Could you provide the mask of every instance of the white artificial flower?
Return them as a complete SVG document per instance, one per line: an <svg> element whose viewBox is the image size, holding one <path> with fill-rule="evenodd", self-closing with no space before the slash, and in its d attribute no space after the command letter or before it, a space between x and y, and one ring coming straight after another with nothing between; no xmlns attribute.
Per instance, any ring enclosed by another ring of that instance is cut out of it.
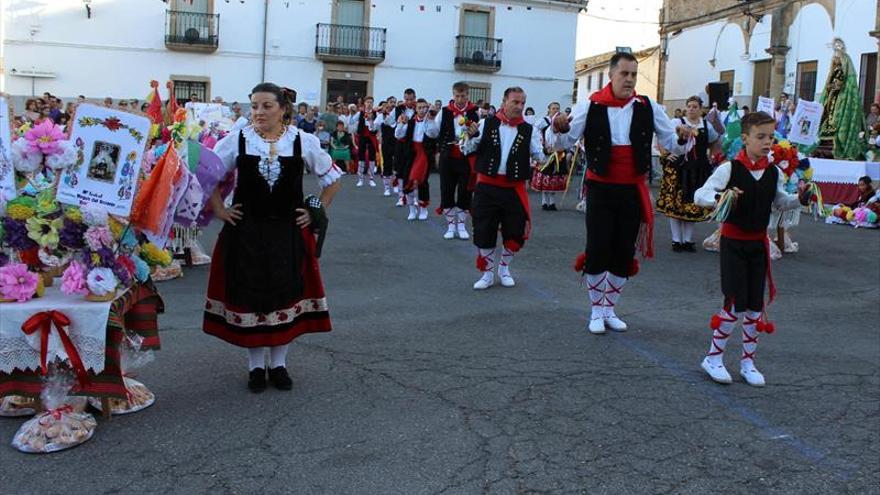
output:
<svg viewBox="0 0 880 495"><path fill-rule="evenodd" d="M83 216L83 221L89 226L104 226L108 225L108 213L106 209L96 205L92 204L85 206L81 209Z"/></svg>
<svg viewBox="0 0 880 495"><path fill-rule="evenodd" d="M77 149L74 143L67 141L62 141L58 143L61 150L59 153L47 157L46 162L48 167L54 170L60 170L71 166L76 162L77 156Z"/></svg>
<svg viewBox="0 0 880 495"><path fill-rule="evenodd" d="M111 268L99 267L98 268L94 268L87 274L87 287L92 294L99 296L105 295L115 290L118 284L118 280Z"/></svg>
<svg viewBox="0 0 880 495"><path fill-rule="evenodd" d="M18 139L12 143L12 158L14 170L24 173L30 173L38 170L42 164L43 158L43 154L38 151L30 151L29 144L26 139Z"/></svg>

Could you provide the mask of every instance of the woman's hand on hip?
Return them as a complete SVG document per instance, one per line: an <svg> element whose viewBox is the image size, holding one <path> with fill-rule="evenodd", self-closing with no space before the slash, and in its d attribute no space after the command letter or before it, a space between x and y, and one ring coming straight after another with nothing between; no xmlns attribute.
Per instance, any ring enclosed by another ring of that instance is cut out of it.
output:
<svg viewBox="0 0 880 495"><path fill-rule="evenodd" d="M243 215L240 209L241 204L235 204L228 208L222 208L214 214L215 216L225 222L235 226L237 221L241 219Z"/></svg>
<svg viewBox="0 0 880 495"><path fill-rule="evenodd" d="M312 221L311 216L308 210L301 208L295 210L297 214L296 222L297 226L303 229L309 227Z"/></svg>

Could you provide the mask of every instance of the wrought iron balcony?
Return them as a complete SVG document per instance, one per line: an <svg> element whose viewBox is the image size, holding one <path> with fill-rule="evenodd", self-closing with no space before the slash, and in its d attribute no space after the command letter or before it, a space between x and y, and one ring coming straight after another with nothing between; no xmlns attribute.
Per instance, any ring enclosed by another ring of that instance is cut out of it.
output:
<svg viewBox="0 0 880 495"><path fill-rule="evenodd" d="M165 43L168 48L178 50L214 52L218 47L219 41L219 14L212 14L167 10L166 15L166 30Z"/></svg>
<svg viewBox="0 0 880 495"><path fill-rule="evenodd" d="M357 63L380 64L385 58L386 28L373 28L361 26L330 24L317 23L315 54L318 59L332 61Z"/></svg>
<svg viewBox="0 0 880 495"><path fill-rule="evenodd" d="M456 48L455 65L457 69L484 71L489 72L495 72L500 70L501 66L502 39L473 36L458 35L456 38Z"/></svg>

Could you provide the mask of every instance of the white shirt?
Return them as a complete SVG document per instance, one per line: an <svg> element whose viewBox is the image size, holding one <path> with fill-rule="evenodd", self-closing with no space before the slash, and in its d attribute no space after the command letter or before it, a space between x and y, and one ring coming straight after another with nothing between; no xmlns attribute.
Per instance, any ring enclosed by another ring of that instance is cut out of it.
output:
<svg viewBox="0 0 880 495"><path fill-rule="evenodd" d="M708 208L714 207L716 203L716 195L727 189L731 174L732 167L731 162L726 162L718 166L702 187L695 191L694 196L694 201L697 205ZM784 190L785 180L784 174L780 171L778 175L777 185L773 205L777 210L784 211L796 209L801 206L797 194L789 194ZM760 180L766 170L750 170L751 175L757 180Z"/></svg>
<svg viewBox="0 0 880 495"><path fill-rule="evenodd" d="M571 149L584 134L589 107L592 102L588 101L576 105L572 110L572 118L569 132L564 134L552 132L552 126L549 127L550 131L546 133L547 145L558 150ZM612 146L618 146L631 145L630 134L633 112L633 106L637 98L633 98L622 107L607 107L611 136ZM664 148L675 154L684 154L684 145L678 145L678 137L675 127L668 118L663 107L651 100L653 112L654 128L659 144Z"/></svg>
<svg viewBox="0 0 880 495"><path fill-rule="evenodd" d="M416 120L414 127L413 142L423 142L424 138L426 135L430 138L435 138L439 132L439 128L435 128L431 127L431 120L427 119L421 120L423 121ZM405 139L408 125L399 125L395 127L395 139Z"/></svg>
<svg viewBox="0 0 880 495"><path fill-rule="evenodd" d="M357 112L354 116L351 117L348 127L350 133L355 137L358 133L358 128L361 112ZM374 117L373 119L364 118L365 125L369 131L374 132L379 129L377 122L380 122L376 116L375 118L376 113L374 109L373 113Z"/></svg>
<svg viewBox="0 0 880 495"><path fill-rule="evenodd" d="M385 125L396 128L397 126L397 117L398 119L397 107L395 107L387 116L385 119ZM415 115L415 108L406 107L405 114L409 120Z"/></svg>
<svg viewBox="0 0 880 495"><path fill-rule="evenodd" d="M317 177L319 186L323 189L338 181L342 175L340 170L333 163L331 157L320 147L320 141L315 135L303 132L293 126L288 126L284 133L275 144L276 155L287 157L293 156L293 147L296 136L300 136L302 155L306 167ZM260 173L272 187L280 174L281 167L278 160L269 161L270 144L261 138L250 124L242 129L231 132L217 143L213 151L217 154L229 172L235 167L238 154L238 145L239 135L244 135L245 141L245 151L248 155L259 156L264 160L265 166L259 166Z"/></svg>
<svg viewBox="0 0 880 495"><path fill-rule="evenodd" d="M508 125L502 123L499 127L499 131L501 154L498 175L506 175L507 165L510 149L518 133L517 127ZM532 159L538 161L543 161L546 159L541 142L540 132L533 128L529 149ZM484 127L486 119L479 121L479 135L469 138L460 151L466 155L473 153L477 148L483 136Z"/></svg>

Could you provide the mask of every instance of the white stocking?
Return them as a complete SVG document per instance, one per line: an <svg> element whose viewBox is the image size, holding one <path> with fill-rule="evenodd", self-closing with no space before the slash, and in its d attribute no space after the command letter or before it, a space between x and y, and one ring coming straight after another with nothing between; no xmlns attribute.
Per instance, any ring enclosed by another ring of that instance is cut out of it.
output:
<svg viewBox="0 0 880 495"><path fill-rule="evenodd" d="M266 351L270 348L266 347L257 347L255 348L248 348L249 366L249 370L253 370L259 368L266 368Z"/></svg>
<svg viewBox="0 0 880 495"><path fill-rule="evenodd" d="M688 243L692 242L692 238L694 227L694 222L681 222L682 232L682 242Z"/></svg>
<svg viewBox="0 0 880 495"><path fill-rule="evenodd" d="M287 344L283 345L270 347L270 362L272 368L282 367L286 367L286 358L289 345Z"/></svg>
<svg viewBox="0 0 880 495"><path fill-rule="evenodd" d="M683 230L681 221L673 218L669 219L671 229L672 239L673 243L682 243L682 238Z"/></svg>

